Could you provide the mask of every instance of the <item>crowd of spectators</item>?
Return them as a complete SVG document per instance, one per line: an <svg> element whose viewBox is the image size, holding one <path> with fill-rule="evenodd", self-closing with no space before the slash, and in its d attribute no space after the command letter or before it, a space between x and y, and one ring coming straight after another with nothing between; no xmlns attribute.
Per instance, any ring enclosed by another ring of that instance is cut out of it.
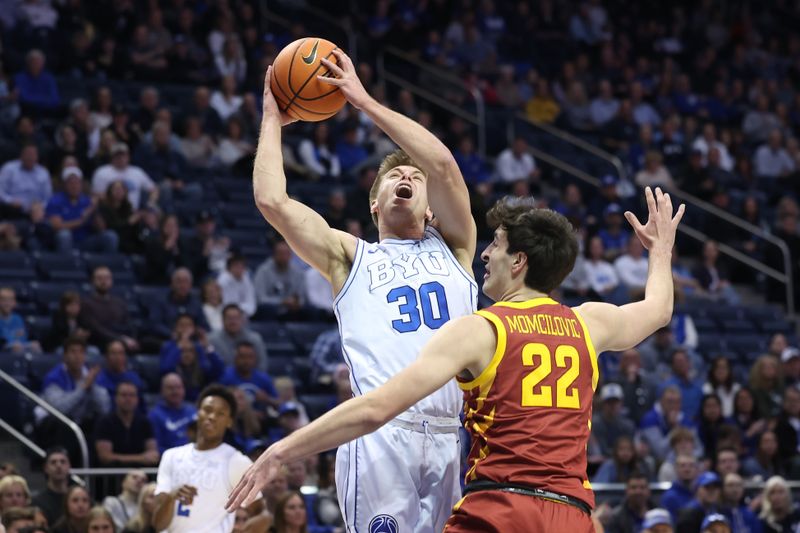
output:
<svg viewBox="0 0 800 533"><path fill-rule="evenodd" d="M92 10L82 1L33 0L1 13L3 48L0 77L0 250L19 254L48 281L47 258L73 258L89 275L61 278L79 282L41 307L15 279L0 279L0 337L3 358L31 354L53 363L32 380L44 398L79 424L90 438L93 466L142 467L156 465L163 450L191 441L195 395L212 381L234 388L240 406L231 442L252 455L351 395L327 281L301 262L279 238L264 239L265 224L242 207L253 202L247 181L258 136L263 73L285 43L309 33L299 22L290 28L262 27L263 14L253 2L102 2ZM493 116L503 120L516 113L563 128L621 157L629 177L601 174L598 192L557 174L530 155L531 138L522 133L487 155L477 153L474 132L465 120L426 107L407 90L389 93L375 78L370 50L358 65L359 76L375 97L437 133L450 147L468 184L480 239L488 239L484 213L499 194L528 195L569 217L581 235L581 257L558 293L568 304L594 298L620 304L642 296L648 267L646 251L628 229L622 213L637 209L640 187L657 185L690 193L788 242L795 276L800 273L798 182L800 167L800 38L790 31L800 14L790 3L770 9L716 3L529 2L391 1L365 2L353 22L375 46L398 45L479 89ZM677 310L672 324L632 351L603 355L589 454L592 481L627 483L625 497L601 500L599 514L610 532L638 532L654 504L646 482L673 483L660 502L678 531L699 532L706 514L722 512L736 531L783 531L800 522L783 479L800 479L800 352L793 332L763 333L755 355L714 348L696 310L739 306L742 296L733 283L753 285L782 302L782 287L723 261L718 242L782 270L782 256L762 240L710 219L688 218L712 239L675 260ZM376 235L367 205L378 161L395 146L365 116L349 106L330 121L286 127L282 155L292 191L319 211L332 227L369 239ZM46 490L8 505L0 479L2 519L49 523L57 531L85 531L91 520L112 520L118 530L147 531L154 487L133 469L117 495L102 500L105 511L90 507L91 491L70 487L67 472L78 456L67 432L42 410L36 410L34 435L41 444L68 443L45 460ZM263 493L273 516L304 499L308 523L321 532L340 527L329 456L279 473ZM270 347L281 345L279 324L315 324L296 355L311 367L305 375L277 366ZM421 70L416 81L459 106L471 107L466 97ZM742 479L767 482L762 495L744 500ZM321 489L314 498L291 492L310 482ZM323 396L322 410L303 403L308 392ZM53 315L44 332L31 321L45 312ZM43 512L5 511L34 504Z"/></svg>

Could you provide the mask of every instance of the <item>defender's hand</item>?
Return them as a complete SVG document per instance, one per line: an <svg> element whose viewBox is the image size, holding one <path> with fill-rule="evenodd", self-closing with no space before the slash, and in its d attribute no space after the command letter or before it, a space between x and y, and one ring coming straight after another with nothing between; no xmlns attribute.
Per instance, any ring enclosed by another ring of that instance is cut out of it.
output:
<svg viewBox="0 0 800 533"><path fill-rule="evenodd" d="M232 512L241 507L247 507L257 499L262 488L266 486L270 479L273 477L280 467L280 463L273 455L271 447L261 454L254 464L250 466L231 493L225 507L228 512Z"/></svg>
<svg viewBox="0 0 800 533"><path fill-rule="evenodd" d="M673 218L673 206L669 194L664 194L660 188L656 188L655 195L650 187L646 187L645 193L648 207L648 219L645 225L642 225L633 213L629 211L625 212L625 216L633 228L644 248L650 250L655 246L659 246L671 252L674 243L676 230L685 211L685 205L681 204Z"/></svg>
<svg viewBox="0 0 800 533"><path fill-rule="evenodd" d="M321 63L329 69L330 76L316 76L319 80L325 83L339 87L349 103L360 110L371 98L361 82L352 61L345 53L338 49L334 49L332 52L336 57L339 65L325 58L320 59Z"/></svg>

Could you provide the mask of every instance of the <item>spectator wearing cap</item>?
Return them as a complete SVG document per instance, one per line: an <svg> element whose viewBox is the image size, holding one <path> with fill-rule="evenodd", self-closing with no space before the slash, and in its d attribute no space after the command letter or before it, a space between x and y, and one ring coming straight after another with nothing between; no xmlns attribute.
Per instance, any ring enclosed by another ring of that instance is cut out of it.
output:
<svg viewBox="0 0 800 533"><path fill-rule="evenodd" d="M45 70L46 58L42 50L34 49L28 52L26 56L26 69L14 76L14 85L19 91L19 100L24 112L30 111L36 113L51 113L59 108L61 101L56 81L52 74Z"/></svg>
<svg viewBox="0 0 800 533"><path fill-rule="evenodd" d="M222 385L237 387L244 391L248 401L257 412L262 412L266 406L279 407L278 394L271 377L267 374L257 369L258 357L255 347L250 342L242 341L237 344L233 364L227 366L219 381Z"/></svg>
<svg viewBox="0 0 800 533"><path fill-rule="evenodd" d="M130 165L129 147L123 143L117 143L112 148L111 154L112 158L111 163L100 167L95 172L92 179L92 192L97 195L105 194L110 184L116 181L123 181L128 189L128 198L134 209L146 206L142 202L142 195L147 194L146 205L157 205L159 189L150 177L139 167Z"/></svg>
<svg viewBox="0 0 800 533"><path fill-rule="evenodd" d="M654 406L640 421L640 436L643 442L649 446L650 452L657 461L664 461L669 451L669 435L674 428L682 426L691 427L691 423L685 417L681 409L681 393L679 388L673 385L664 388L659 401Z"/></svg>
<svg viewBox="0 0 800 533"><path fill-rule="evenodd" d="M787 461L796 456L800 451L800 390L794 387L787 387L783 393L782 407L778 416L775 428L775 433L777 437L781 457Z"/></svg>
<svg viewBox="0 0 800 533"><path fill-rule="evenodd" d="M516 137L511 146L503 150L499 155L496 162L497 179L504 184L511 184L520 181L526 181L533 180L539 177L540 172L533 157L528 151L528 144L524 137Z"/></svg>
<svg viewBox="0 0 800 533"><path fill-rule="evenodd" d="M676 522L677 526L677 530L681 532L700 531L705 517L709 514L714 513L718 513L722 511L721 499L721 481L718 475L714 472L709 471L701 474L697 479L694 485L695 491L695 497L680 513Z"/></svg>
<svg viewBox="0 0 800 533"><path fill-rule="evenodd" d="M636 428L633 422L622 413L624 396L623 387L617 383L606 383L600 391L600 409L594 413L592 424L592 434L600 446L602 455L610 458L615 443L621 437L633 438Z"/></svg>
<svg viewBox="0 0 800 533"><path fill-rule="evenodd" d="M700 533L732 533L731 525L727 517L720 513L710 513L703 518L700 528Z"/></svg>
<svg viewBox="0 0 800 533"><path fill-rule="evenodd" d="M624 287L627 289L629 297L633 302L644 298L644 292L648 277L648 260L644 253L644 248L637 236L631 236L627 245L626 252L618 257L614 262L614 267Z"/></svg>
<svg viewBox="0 0 800 533"><path fill-rule="evenodd" d="M642 524L642 533L674 533L672 517L667 509L659 508L655 508L646 512Z"/></svg>
<svg viewBox="0 0 800 533"><path fill-rule="evenodd" d="M603 214L605 225L598 231L598 235L602 241L605 252L605 258L609 261L613 261L622 253L631 237L631 233L623 227L623 210L621 205L616 203L611 203L605 209Z"/></svg>
<svg viewBox="0 0 800 533"><path fill-rule="evenodd" d="M784 383L788 386L793 386L797 387L800 383L800 350L795 347L788 347L780 353L781 365L781 369L784 379Z"/></svg>
<svg viewBox="0 0 800 533"><path fill-rule="evenodd" d="M685 454L680 454L675 461L675 466L676 478L668 490L663 493L661 500L661 505L671 513L673 519L676 519L682 509L686 507L693 499L693 494L692 489L698 475L698 467L697 460L693 455Z"/></svg>
<svg viewBox="0 0 800 533"><path fill-rule="evenodd" d="M732 533L757 533L761 531L761 526L755 513L750 509L745 500L744 483L742 477L736 473L729 473L722 477L722 504L726 508L731 524Z"/></svg>
<svg viewBox="0 0 800 533"><path fill-rule="evenodd" d="M228 304L223 309L222 314L223 328L212 333L209 337L211 343L226 365L233 365L238 343L245 342L251 344L255 349L257 356L257 363L256 367L260 370L265 371L267 367L267 355L263 340L259 334L245 326L245 316L237 304Z"/></svg>
<svg viewBox="0 0 800 533"><path fill-rule="evenodd" d="M785 479L779 476L772 476L765 484L761 498L761 509L759 516L763 533L790 533L795 532L800 524L800 511L796 506L793 500L791 491Z"/></svg>
<svg viewBox="0 0 800 533"><path fill-rule="evenodd" d="M650 499L651 495L648 477L641 473L635 472L627 479L625 490L625 496L618 506L613 509L607 528L608 532L623 533L637 533L642 530L645 517L648 511L656 506Z"/></svg>
<svg viewBox="0 0 800 533"><path fill-rule="evenodd" d="M160 396L156 404L150 411L148 415L158 447L160 453L164 453L167 449L183 445L189 442L187 430L191 422L195 419L196 409L194 405L185 401L186 392L182 378L177 373L168 373L162 377L161 382Z"/></svg>
<svg viewBox="0 0 800 533"><path fill-rule="evenodd" d="M244 257L240 255L234 255L229 257L226 263L226 270L219 275L217 280L222 292L222 304L225 305L233 303L237 304L245 315L252 317L256 310L255 287L247 267L246 262Z"/></svg>
<svg viewBox="0 0 800 533"><path fill-rule="evenodd" d="M687 351L682 348L675 349L670 357L671 372L671 376L664 382L663 387L675 387L680 391L683 416L685 420L694 420L698 415L703 395L702 388L696 381L692 367L692 363Z"/></svg>
<svg viewBox="0 0 800 533"><path fill-rule="evenodd" d="M43 209L52 195L52 188L49 173L45 167L39 164L39 152L37 146L33 144L27 144L22 147L19 158L5 163L0 169L0 218L17 218L29 216L33 219L39 214L43 214Z"/></svg>
<svg viewBox="0 0 800 533"><path fill-rule="evenodd" d="M117 252L119 240L117 235L113 230L104 229L99 220L95 218L98 197L92 198L83 193L83 174L80 168L75 166L65 167L61 175L64 185L64 192L57 192L49 200L45 209L45 214L56 233L56 240L58 252L66 253L73 249L73 244L83 251L104 252Z"/></svg>
<svg viewBox="0 0 800 533"><path fill-rule="evenodd" d="M269 430L269 438L274 442L284 438L301 427L300 412L299 405L292 401L288 401L281 404L278 409L278 427Z"/></svg>

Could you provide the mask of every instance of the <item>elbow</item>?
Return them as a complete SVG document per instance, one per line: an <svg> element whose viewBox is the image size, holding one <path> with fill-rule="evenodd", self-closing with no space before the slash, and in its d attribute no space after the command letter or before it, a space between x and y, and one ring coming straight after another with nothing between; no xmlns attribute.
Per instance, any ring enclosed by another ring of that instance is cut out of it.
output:
<svg viewBox="0 0 800 533"><path fill-rule="evenodd" d="M288 196L284 194L280 195L277 195L265 193L260 193L259 191L255 191L254 196L256 205L260 211L266 215L274 214L279 211L282 206L288 201Z"/></svg>

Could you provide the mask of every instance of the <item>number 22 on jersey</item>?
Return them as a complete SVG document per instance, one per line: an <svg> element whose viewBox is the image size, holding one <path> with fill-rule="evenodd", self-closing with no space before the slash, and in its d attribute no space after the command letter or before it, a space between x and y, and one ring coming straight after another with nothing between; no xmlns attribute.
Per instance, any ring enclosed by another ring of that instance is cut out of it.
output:
<svg viewBox="0 0 800 533"><path fill-rule="evenodd" d="M529 343L524 346L522 352L522 362L525 367L536 367L522 379L522 407L552 407L570 409L580 409L580 400L578 390L573 385L580 372L580 360L578 351L575 347L568 345L559 345L555 351L555 364L556 368L567 370L556 380L555 396L551 385L545 385L541 383L553 372L553 359L550 349L544 343Z"/></svg>

